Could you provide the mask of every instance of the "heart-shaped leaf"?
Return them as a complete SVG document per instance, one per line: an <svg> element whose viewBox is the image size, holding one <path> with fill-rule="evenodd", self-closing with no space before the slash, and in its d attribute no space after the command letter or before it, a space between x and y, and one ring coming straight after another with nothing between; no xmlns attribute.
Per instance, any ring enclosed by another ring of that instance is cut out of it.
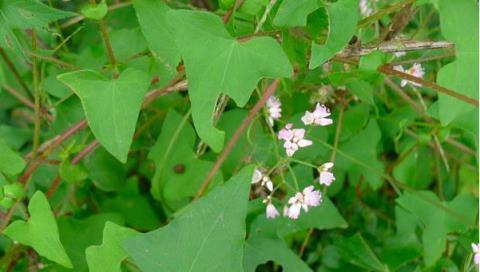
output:
<svg viewBox="0 0 480 272"><path fill-rule="evenodd" d="M4 230L4 234L14 240L15 240L24 245L30 246L37 252L48 259L72 269L72 264L60 240L58 227L47 199L41 191L37 191L30 200L28 207L30 217L28 221L16 221L11 224Z"/></svg>
<svg viewBox="0 0 480 272"><path fill-rule="evenodd" d="M287 57L277 42L269 37L254 38L245 42L239 42L230 36L219 17L211 13L199 11L173 10L167 13L168 22L174 29L176 43L179 48L185 64L187 77L189 84L189 93L192 106L192 115L195 127L200 137L216 152L220 151L223 146L225 133L215 128L213 124L215 107L220 94L225 94L232 98L241 108L245 105L260 79L267 77L271 78L288 77L292 75L292 68Z"/></svg>
<svg viewBox="0 0 480 272"><path fill-rule="evenodd" d="M124 163L126 162L128 153L132 140L136 125L137 120L144 96L150 84L147 74L141 71L133 69L127 69L120 75L118 79L109 80L97 72L90 70L83 70L59 75L58 79L70 88L80 98L89 125L94 135L105 148L108 151L119 160Z"/></svg>

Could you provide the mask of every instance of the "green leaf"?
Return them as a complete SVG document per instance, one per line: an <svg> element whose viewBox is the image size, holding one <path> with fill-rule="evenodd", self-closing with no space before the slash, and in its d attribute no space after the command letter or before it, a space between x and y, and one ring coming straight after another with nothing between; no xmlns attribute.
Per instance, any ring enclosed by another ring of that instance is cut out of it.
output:
<svg viewBox="0 0 480 272"><path fill-rule="evenodd" d="M314 11L319 8L318 0L284 0L281 4L275 17L273 23L278 26L291 27L300 26L304 27L307 23L307 16Z"/></svg>
<svg viewBox="0 0 480 272"><path fill-rule="evenodd" d="M312 228L320 230L340 228L347 228L348 224L331 201L331 200L324 196L321 205L314 207L310 208L308 212L301 214L297 220L292 220L288 218L283 217L279 218L281 222L277 230L280 237L283 237L291 233L297 232L302 230L306 230Z"/></svg>
<svg viewBox="0 0 480 272"><path fill-rule="evenodd" d="M94 4L92 3L87 3L81 10L81 14L86 17L86 18L95 20L99 20L105 17L108 12L108 7L105 1L106 0L103 0L99 3Z"/></svg>
<svg viewBox="0 0 480 272"><path fill-rule="evenodd" d="M214 109L221 93L225 94L232 98L238 106L243 107L249 99L259 80L265 77L273 78L288 77L292 75L292 68L288 59L276 41L269 37L253 38L246 42L237 42L226 30L220 18L214 14L198 11L177 10L168 12L168 21L174 26L176 43L180 50L185 64L187 78L189 82L189 93L192 106L192 114L194 125L201 139L207 143L215 152L219 152L223 147L224 137L224 132L220 131L213 126Z"/></svg>
<svg viewBox="0 0 480 272"><path fill-rule="evenodd" d="M358 1L354 0L340 0L331 4L325 4L329 19L329 32L328 37L324 45L319 45L312 41L311 57L309 67L309 68L313 69L321 65L343 49L349 42L356 31L358 18L359 18L358 11Z"/></svg>
<svg viewBox="0 0 480 272"><path fill-rule="evenodd" d="M103 148L99 148L90 155L84 159L84 163L87 170L90 178L94 182L95 186L102 190L107 191L118 191L124 187L127 176L125 165L122 164L111 155Z"/></svg>
<svg viewBox="0 0 480 272"><path fill-rule="evenodd" d="M102 232L106 223L110 221L120 225L124 224L121 216L117 214L105 214L96 214L82 220L77 219L70 217L61 217L58 223L61 240L67 252L71 258L73 265L74 271L79 272L88 271L88 269L85 252L86 248L92 245L97 245L101 243L102 239Z"/></svg>
<svg viewBox="0 0 480 272"><path fill-rule="evenodd" d="M163 83L168 83L177 73L176 69L177 65L180 61L180 53L175 43L174 32L173 28L167 23L167 12L171 10L163 1L151 0L134 0L133 4L142 32L146 39L150 50L159 64L160 70L160 81Z"/></svg>
<svg viewBox="0 0 480 272"><path fill-rule="evenodd" d="M14 240L15 240L24 245L31 246L38 254L47 258L68 268L72 268L72 264L60 241L58 227L47 199L41 191L37 191L30 200L28 207L30 217L28 221L16 221L12 223L4 230L4 234Z"/></svg>
<svg viewBox="0 0 480 272"><path fill-rule="evenodd" d="M128 69L120 74L119 79L109 80L97 72L90 70L83 70L59 75L58 79L70 88L80 98L89 125L94 135L105 148L108 151L119 160L124 163L126 162L129 150L132 140L137 120L144 96L150 84L148 76L142 71L132 69Z"/></svg>
<svg viewBox="0 0 480 272"><path fill-rule="evenodd" d="M478 2L473 0L461 0L455 1L443 0L439 0L439 9L441 30L444 37L455 44L455 52L456 60L442 67L438 73L437 78L437 83L442 86L456 91L457 92L473 98L478 99L478 93L479 57L478 53L479 43L479 33L478 22L479 18L478 9ZM464 103L453 97L439 93L439 114L441 123L445 125L448 124L463 113L470 111L474 107Z"/></svg>
<svg viewBox="0 0 480 272"><path fill-rule="evenodd" d="M133 236L138 232L129 228L123 227L111 222L106 222L103 234L103 241L101 245L97 246L91 246L86 249L86 257L89 269L92 272L102 272L107 270L113 272L121 272L121 262L129 256L127 254L121 246L124 239Z"/></svg>
<svg viewBox="0 0 480 272"><path fill-rule="evenodd" d="M346 84L347 88L351 90L353 95L357 96L359 99L373 106L375 106L373 95L374 90L372 85L367 82L362 80L355 79Z"/></svg>
<svg viewBox="0 0 480 272"><path fill-rule="evenodd" d="M152 182L151 193L157 199L162 201L169 209L176 210L189 203L200 187L203 178L213 166L213 162L198 159L193 149L195 144L196 136L193 128L188 121L189 114L183 117L173 110L168 112L162 127L162 131L148 156L151 159L155 162L156 170ZM213 178L212 185L220 183L222 180L221 172Z"/></svg>
<svg viewBox="0 0 480 272"><path fill-rule="evenodd" d="M340 237L338 238L335 243L343 259L355 265L363 268L369 270L375 271L379 271L383 272L388 270L387 266L380 261L376 255L365 241L361 235L362 234L358 233L348 238Z"/></svg>
<svg viewBox="0 0 480 272"><path fill-rule="evenodd" d="M9 175L14 175L18 174L24 169L26 164L22 157L12 150L3 139L0 136L0 172Z"/></svg>
<svg viewBox="0 0 480 272"><path fill-rule="evenodd" d="M47 27L49 23L62 19L70 17L75 15L75 13L54 9L46 5L39 1L33 0L9 0L0 2L0 47L13 49L18 55L23 55L21 44L13 32L12 29L37 28L42 28Z"/></svg>
<svg viewBox="0 0 480 272"><path fill-rule="evenodd" d="M312 271L292 250L288 248L286 244L282 240L256 236L248 239L245 246L244 269L247 272L255 272L258 265L269 261L273 261L278 264L282 265L283 271L288 272L307 272Z"/></svg>
<svg viewBox="0 0 480 272"><path fill-rule="evenodd" d="M242 267L245 233L245 221L250 183L254 167L250 166L241 170L238 174L225 184L217 187L201 199L185 208L169 225L149 233L130 238L125 241L124 247L128 253L141 270L146 272L153 271L243 271Z"/></svg>
<svg viewBox="0 0 480 272"><path fill-rule="evenodd" d="M101 205L101 212L120 213L125 219L125 224L139 230L150 230L158 227L160 224L159 218L146 195L140 194L138 186L138 180L135 178L130 178L127 183L123 185L123 189L118 192L116 197L106 199Z"/></svg>
<svg viewBox="0 0 480 272"><path fill-rule="evenodd" d="M411 192L406 192L396 200L399 205L416 216L418 221L422 222L423 232L422 238L424 250L424 258L427 266L432 266L441 256L445 249L446 243L446 234L452 232L464 232L474 225L478 209L478 204L476 199L472 195L461 194L456 197L450 202L442 203L434 193L430 191L415 191Z"/></svg>
<svg viewBox="0 0 480 272"><path fill-rule="evenodd" d="M383 165L377 156L377 145L381 138L381 133L376 121L371 119L365 129L353 136L347 141L339 144L339 150L340 150L336 166L337 166L348 171L351 182L355 184L360 178L362 176L364 177L366 182L374 189L378 189L382 184L381 173L383 173Z"/></svg>

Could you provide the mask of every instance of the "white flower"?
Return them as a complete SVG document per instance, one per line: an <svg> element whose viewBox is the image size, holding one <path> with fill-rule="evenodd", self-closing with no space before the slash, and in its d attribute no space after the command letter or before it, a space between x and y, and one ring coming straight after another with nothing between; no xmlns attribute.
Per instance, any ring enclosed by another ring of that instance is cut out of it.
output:
<svg viewBox="0 0 480 272"><path fill-rule="evenodd" d="M278 135L278 138L285 141L283 145L286 151L287 155L291 157L300 147L304 147L312 145L312 141L305 139L304 140L305 133L305 129L292 129L292 123L288 123L285 128L280 131Z"/></svg>
<svg viewBox="0 0 480 272"><path fill-rule="evenodd" d="M251 183L254 184L261 182L260 186L266 187L271 193L273 190L273 183L270 178L266 175L265 175L257 168L255 168L252 178Z"/></svg>
<svg viewBox="0 0 480 272"><path fill-rule="evenodd" d="M330 118L328 118L331 114L328 108L323 105L319 103L317 103L315 110L312 112L306 111L304 116L301 118L302 122L306 125L316 125L325 126L329 125L333 123L333 120Z"/></svg>
<svg viewBox="0 0 480 272"><path fill-rule="evenodd" d="M319 174L319 183L328 186L332 185L331 184L335 179L335 177L331 171L334 165L332 162L328 162L323 164L319 167L320 176Z"/></svg>
<svg viewBox="0 0 480 272"><path fill-rule="evenodd" d="M474 263L478 265L480 264L480 244L478 244L472 243L471 245L473 253L474 253Z"/></svg>
<svg viewBox="0 0 480 272"><path fill-rule="evenodd" d="M407 54L406 53L405 51L397 51L399 52L394 52L394 55L398 58L403 56Z"/></svg>
<svg viewBox="0 0 480 272"><path fill-rule="evenodd" d="M423 78L423 77L425 73L421 64L415 63L409 69L405 70L404 69L402 66L398 65L394 66L394 70L395 70L409 74L412 76L419 78ZM422 85L421 84L407 80L403 79L402 81L401 79L401 87L403 87L407 84L409 83L413 85L414 86L420 87Z"/></svg>
<svg viewBox="0 0 480 272"><path fill-rule="evenodd" d="M292 197L288 201L289 207L284 207L283 215L288 217L292 219L298 219L302 208L306 212L308 212L309 207L313 207L318 206L321 202L321 194L319 190L314 190L314 186L308 186L302 192L298 192Z"/></svg>
<svg viewBox="0 0 480 272"><path fill-rule="evenodd" d="M371 15L373 11L369 6L368 1L369 0L360 0L359 3L360 13L364 16L366 17Z"/></svg>
<svg viewBox="0 0 480 272"><path fill-rule="evenodd" d="M281 116L282 109L281 108L281 104L280 99L274 96L270 96L267 101L266 104L268 111L269 116L267 117L267 121L270 126L273 126L274 122L274 120L277 120L282 117Z"/></svg>
<svg viewBox="0 0 480 272"><path fill-rule="evenodd" d="M266 218L268 219L272 219L277 217L280 215L278 211L274 205L273 205L271 200L271 196L268 196L267 198L263 200L264 201L262 202L267 204L266 209Z"/></svg>

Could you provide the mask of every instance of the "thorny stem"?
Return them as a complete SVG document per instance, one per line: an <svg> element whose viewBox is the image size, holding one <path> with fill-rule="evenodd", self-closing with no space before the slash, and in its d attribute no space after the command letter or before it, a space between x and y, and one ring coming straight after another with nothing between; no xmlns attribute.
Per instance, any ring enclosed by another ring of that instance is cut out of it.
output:
<svg viewBox="0 0 480 272"><path fill-rule="evenodd" d="M230 140L226 146L218 157L215 163L203 181L201 186L194 198L193 201L195 201L202 196L210 183L212 179L216 174L222 165L225 160L228 156L244 131L252 121L256 115L262 108L265 104L268 99L275 91L277 87L279 82L278 80L274 80L272 84L268 87L263 95L249 112L235 132Z"/></svg>

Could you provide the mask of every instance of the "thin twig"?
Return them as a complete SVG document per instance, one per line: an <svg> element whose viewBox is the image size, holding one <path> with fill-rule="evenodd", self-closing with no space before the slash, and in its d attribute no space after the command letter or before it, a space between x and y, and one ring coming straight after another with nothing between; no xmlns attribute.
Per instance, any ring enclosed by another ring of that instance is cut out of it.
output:
<svg viewBox="0 0 480 272"><path fill-rule="evenodd" d="M442 93L458 99L469 104L474 106L478 108L479 106L479 100L475 99L454 91L450 89L440 86L433 82L417 77L410 75L410 74L395 70L391 65L383 65L378 68L378 71L382 73L399 77L422 85L422 86L430 88Z"/></svg>
<svg viewBox="0 0 480 272"><path fill-rule="evenodd" d="M108 54L110 63L113 69L113 74L115 78L117 78L119 74L117 65L113 50L108 34L106 27L105 21L101 18L98 23L99 23L99 26L102 37Z"/></svg>
<svg viewBox="0 0 480 272"><path fill-rule="evenodd" d="M33 144L32 157L35 159L37 155L38 148L40 144L40 140L41 118L41 114L40 107L41 109L40 100L40 92L38 78L39 75L38 72L37 60L35 56L32 56L32 76L33 80L34 102L35 105L34 110L35 113L34 126ZM32 51L35 52L37 47L36 31L33 28L31 33L32 45Z"/></svg>
<svg viewBox="0 0 480 272"><path fill-rule="evenodd" d="M360 48L352 46L347 47L340 52L336 57L355 57L367 55L374 51L381 51L387 53L402 52L423 50L442 49L450 49L454 48L454 44L450 42L446 41L423 41L401 40L394 40L392 41L384 42L377 45L360 47Z"/></svg>
<svg viewBox="0 0 480 272"><path fill-rule="evenodd" d="M27 98L25 97L12 87L8 85L3 85L4 89L18 100L23 104L28 107L34 110L35 108L35 104ZM41 108L40 111L42 116L46 116L48 120L53 121L54 119L54 117L48 113L48 110L44 108Z"/></svg>
<svg viewBox="0 0 480 272"><path fill-rule="evenodd" d="M359 21L357 25L358 28L361 28L369 26L372 23L382 18L382 17L401 9L407 5L408 5L416 1L417 0L405 0L389 6L379 11L374 14Z"/></svg>
<svg viewBox="0 0 480 272"><path fill-rule="evenodd" d="M33 96L31 91L26 84L22 78L20 74L11 60L3 49L3 48L0 47L0 54L4 60L7 65L7 66L14 76L16 80L29 97L29 98L33 100Z"/></svg>
<svg viewBox="0 0 480 272"><path fill-rule="evenodd" d="M208 173L205 179L204 179L200 188L197 192L193 200L194 201L201 197L207 188L210 183L212 179L216 174L222 165L245 130L252 121L256 115L261 109L265 104L268 99L275 91L277 87L279 82L278 80L274 80L272 84L267 88L265 92L255 105L249 112L235 132L221 153L217 158L216 162Z"/></svg>

